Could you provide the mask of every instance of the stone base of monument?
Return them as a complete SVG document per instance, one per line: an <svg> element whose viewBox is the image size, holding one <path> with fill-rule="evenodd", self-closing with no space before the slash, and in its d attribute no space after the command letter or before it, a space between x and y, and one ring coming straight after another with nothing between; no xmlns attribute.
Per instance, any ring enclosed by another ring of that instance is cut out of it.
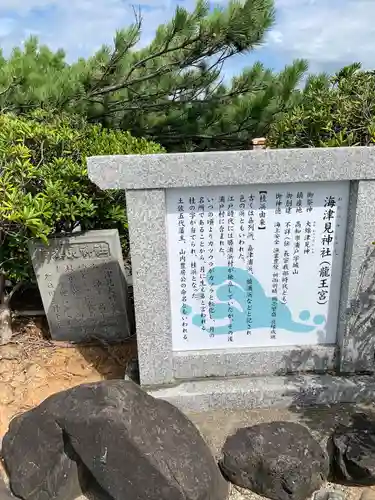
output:
<svg viewBox="0 0 375 500"><path fill-rule="evenodd" d="M319 405L327 405L339 403L366 403L375 401L375 378L371 376L358 376L342 377L325 374L311 374L307 375L274 376L264 377L249 377L230 379L209 379L193 381L186 381L174 386L159 388L153 388L148 391L152 396L166 400L186 412L198 412L214 410L241 410L263 408L282 408Z"/></svg>

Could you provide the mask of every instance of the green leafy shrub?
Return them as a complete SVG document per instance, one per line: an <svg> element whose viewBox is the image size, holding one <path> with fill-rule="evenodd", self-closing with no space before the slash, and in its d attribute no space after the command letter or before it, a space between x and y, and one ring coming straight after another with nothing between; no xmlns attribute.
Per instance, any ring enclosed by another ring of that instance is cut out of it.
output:
<svg viewBox="0 0 375 500"><path fill-rule="evenodd" d="M333 76L321 75L310 76L306 83L305 87L296 98L296 104L275 120L268 135L267 142L269 146L279 148L334 147L356 146L360 145L364 146L373 145L375 136L375 72L362 70L360 64L354 64L343 68Z"/></svg>
<svg viewBox="0 0 375 500"><path fill-rule="evenodd" d="M119 191L102 191L88 179L86 165L86 157L94 155L119 154L147 154L164 152L160 145L141 139L135 138L126 132L105 130L98 126L89 125L80 118L68 116L56 116L40 111L34 113L28 118L7 114L0 115L0 304L5 302L5 277L14 283L32 278L32 270L29 262L27 242L30 238L38 238L46 242L48 237L57 233L70 232L79 224L82 230L94 229L117 228L120 233L123 245L127 246L127 224L124 193Z"/></svg>

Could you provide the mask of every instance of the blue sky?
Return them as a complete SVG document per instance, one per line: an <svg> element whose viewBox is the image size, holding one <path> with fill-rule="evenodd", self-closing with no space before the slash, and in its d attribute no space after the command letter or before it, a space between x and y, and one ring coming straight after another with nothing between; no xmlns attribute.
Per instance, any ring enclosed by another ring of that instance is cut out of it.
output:
<svg viewBox="0 0 375 500"><path fill-rule="evenodd" d="M239 56L226 67L227 77L258 60L262 61L266 66L277 70L281 69L295 58L306 58L309 62L311 71L326 71L331 72L353 61L361 61L366 68L375 68L372 61L375 42L375 0L276 0L277 23L268 34L262 47L249 54ZM90 55L104 43L110 44L116 30L129 24L133 18L132 5L141 3L143 14L143 30L142 45L152 40L155 28L170 18L177 4L183 5L190 10L194 7L194 0L105 0L22 0L0 0L0 44L7 55L14 45L19 45L32 34L37 35L42 42L55 49L64 48L70 62L80 56ZM220 0L224 5L226 0Z"/></svg>

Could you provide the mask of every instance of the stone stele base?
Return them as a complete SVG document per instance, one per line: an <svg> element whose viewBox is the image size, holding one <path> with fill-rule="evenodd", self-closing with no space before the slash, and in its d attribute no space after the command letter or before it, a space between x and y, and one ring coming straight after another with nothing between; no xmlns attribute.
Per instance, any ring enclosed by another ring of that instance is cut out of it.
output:
<svg viewBox="0 0 375 500"><path fill-rule="evenodd" d="M309 374L311 375L299 375L239 378L233 379L206 379L194 381L187 381L174 386L148 389L148 391L152 396L166 400L179 408L184 412L200 412L214 410L240 410L262 408L285 408L297 406L328 405L338 403L369 403L375 400L375 378L371 376L359 376L341 377L337 376Z"/></svg>

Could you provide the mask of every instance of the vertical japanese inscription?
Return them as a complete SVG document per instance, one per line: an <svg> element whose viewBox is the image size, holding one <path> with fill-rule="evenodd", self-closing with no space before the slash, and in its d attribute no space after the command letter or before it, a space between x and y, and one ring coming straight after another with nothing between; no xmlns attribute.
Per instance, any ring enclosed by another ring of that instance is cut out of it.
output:
<svg viewBox="0 0 375 500"><path fill-rule="evenodd" d="M173 225L178 228L174 242L169 238L168 246L171 268L172 324L179 315L179 327L173 327L173 350L222 348L229 343L234 346L301 345L322 342L331 343L335 335L335 321L331 318L338 306L340 275L344 244L348 193L348 183L307 183L302 184L175 190L167 191L167 198L169 235L173 235ZM175 285L175 255L183 255L183 264L188 271L183 277L178 294ZM174 305L176 296L181 296L178 306ZM332 258L336 258L340 261L332 267ZM181 217L181 206L185 215Z"/></svg>
<svg viewBox="0 0 375 500"><path fill-rule="evenodd" d="M233 281L234 277L233 273L234 269L234 257L235 233L235 219L234 221L235 213L235 200L234 196L227 196L227 228L228 233L227 246L227 256L228 278L228 314L227 316L229 321L228 326L228 342L233 342L233 314L234 310L233 305L233 301L234 285Z"/></svg>
<svg viewBox="0 0 375 500"><path fill-rule="evenodd" d="M252 320L253 298L253 280L252 280L254 260L254 247L253 247L255 227L254 218L254 197L251 193L247 199L247 226L248 230L247 237L247 253L245 262L247 273L247 284L246 307L246 313L247 329L246 333L249 337L252 332Z"/></svg>
<svg viewBox="0 0 375 500"><path fill-rule="evenodd" d="M214 197L207 198L207 208L208 212L207 216L208 238L208 270L212 269L214 265L214 240L213 231L215 219L214 218L214 205L215 201ZM208 292L209 296L208 308L209 316L212 317L215 315L215 294L214 287L213 274L209 273L208 278L208 282L209 288ZM214 327L211 325L208 330L210 337L214 336Z"/></svg>
<svg viewBox="0 0 375 500"><path fill-rule="evenodd" d="M277 318L278 298L279 293L280 253L281 226L281 223L278 221L274 223L274 236L273 259L273 268L272 289L271 312L271 339L276 339Z"/></svg>
<svg viewBox="0 0 375 500"><path fill-rule="evenodd" d="M186 255L187 251L183 248L181 248L179 254L179 277L180 285L181 307L181 325L183 337L187 340L188 329L187 316L188 312L187 297L187 271L186 266L187 262ZM180 242L186 242L187 232L185 216L186 209L184 199L180 198L179 197L177 209L178 213L178 233Z"/></svg>
<svg viewBox="0 0 375 500"><path fill-rule="evenodd" d="M336 200L335 196L330 195L326 197L324 204L323 225L324 227L321 239L321 253L320 251L321 259L319 269L318 304L327 304L329 297L329 289L331 274L334 240L334 227L333 222L336 217Z"/></svg>

